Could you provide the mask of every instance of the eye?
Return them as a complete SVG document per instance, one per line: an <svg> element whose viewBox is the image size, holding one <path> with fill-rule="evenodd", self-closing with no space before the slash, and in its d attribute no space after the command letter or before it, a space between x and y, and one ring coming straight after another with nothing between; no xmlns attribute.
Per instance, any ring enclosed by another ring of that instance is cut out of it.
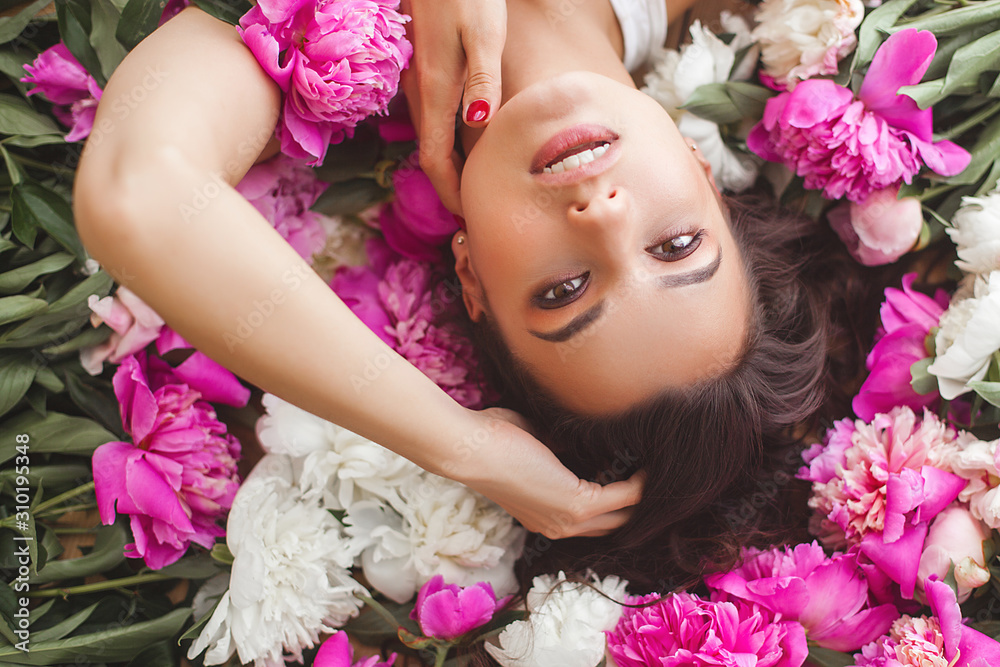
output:
<svg viewBox="0 0 1000 667"><path fill-rule="evenodd" d="M686 257L692 253L700 244L704 234L704 230L700 230L696 232L688 232L670 237L665 241L658 244L648 249L651 254L664 261L677 261Z"/></svg>
<svg viewBox="0 0 1000 667"><path fill-rule="evenodd" d="M568 304L580 296L584 291L589 277L589 273L570 279L562 281L557 284L552 286L540 295L535 297L535 302L538 307L543 308L558 308Z"/></svg>

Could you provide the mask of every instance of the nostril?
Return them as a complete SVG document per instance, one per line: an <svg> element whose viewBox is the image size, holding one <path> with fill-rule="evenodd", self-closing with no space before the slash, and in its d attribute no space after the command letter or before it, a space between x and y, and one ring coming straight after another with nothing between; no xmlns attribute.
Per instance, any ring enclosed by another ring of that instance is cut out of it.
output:
<svg viewBox="0 0 1000 667"><path fill-rule="evenodd" d="M578 205L575 207L576 211L581 213L585 211L587 207L586 205Z"/></svg>
<svg viewBox="0 0 1000 667"><path fill-rule="evenodd" d="M609 199L615 198L616 197L618 193L617 189L613 190L612 190L609 195Z"/></svg>

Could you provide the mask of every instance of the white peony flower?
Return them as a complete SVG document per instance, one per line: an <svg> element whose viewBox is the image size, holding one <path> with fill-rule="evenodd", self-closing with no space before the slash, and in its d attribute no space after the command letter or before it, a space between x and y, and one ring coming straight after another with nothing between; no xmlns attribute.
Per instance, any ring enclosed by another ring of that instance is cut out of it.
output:
<svg viewBox="0 0 1000 667"><path fill-rule="evenodd" d="M382 499L397 507L403 504L398 495L398 487L414 479L419 479L424 471L407 459L361 436L299 408L271 394L264 394L261 401L267 411L256 423L257 437L266 451L299 458L295 466L301 469L296 481L306 496L319 495L324 508L337 510L345 509L362 499Z"/></svg>
<svg viewBox="0 0 1000 667"><path fill-rule="evenodd" d="M325 282L329 283L339 266L360 266L368 263L365 245L368 240L376 236L373 226L365 225L365 218L377 217L377 212L382 208L380 203L359 214L361 221L354 223L339 216L317 215L317 219L326 234L326 240L323 248L313 253L310 264Z"/></svg>
<svg viewBox="0 0 1000 667"><path fill-rule="evenodd" d="M970 433L960 432L954 446L949 450L946 461L947 468L962 478L970 481L957 497L959 501L967 504L972 515L994 529L1000 529L1000 471L997 467L996 455L1000 440L996 440L988 442L980 440Z"/></svg>
<svg viewBox="0 0 1000 667"><path fill-rule="evenodd" d="M205 664L222 664L236 652L242 664L253 662L256 667L285 667L285 653L301 662L303 648L313 647L319 640L320 634L333 631L359 612L361 602L355 595L368 593L348 572L359 552L359 544L345 536L338 520L314 501L304 500L293 482L291 461L285 456L269 455L261 460L238 491L227 523L227 544L234 557L229 589L187 654L190 659L207 649Z"/></svg>
<svg viewBox="0 0 1000 667"><path fill-rule="evenodd" d="M864 17L865 10L862 0L764 0L759 6L755 19L758 24L752 34L752 38L760 42L764 74L773 78L777 85L791 89L800 81L814 76L837 73L839 61L854 50L857 42L855 32Z"/></svg>
<svg viewBox="0 0 1000 667"><path fill-rule="evenodd" d="M658 101L670 113L682 135L694 140L705 156L720 187L738 192L747 188L755 181L759 167L755 158L745 153L735 153L726 145L715 123L680 109L700 86L728 81L733 72L732 80L747 79L752 73L756 56L745 58L734 73L735 52L750 44L750 31L742 18L723 12L722 18L724 29L736 35L729 46L696 20L690 28L692 42L683 46L680 51L663 49L655 56L653 69L646 75L643 91Z"/></svg>
<svg viewBox="0 0 1000 667"><path fill-rule="evenodd" d="M956 266L964 271L971 273L986 273L1000 269L1000 192L993 191L982 197L962 197L963 205L956 213L952 221L952 227L946 229L953 242L957 245L959 258L956 262Z"/></svg>
<svg viewBox="0 0 1000 667"><path fill-rule="evenodd" d="M468 586L480 581L489 582L498 596L510 594L518 589L512 566L522 551L526 534L503 509L463 485L426 472L421 478L411 480L399 489L402 502L398 522L388 508L369 502L359 502L350 506L344 518L347 533L364 545L361 561L367 580L376 588L398 602L408 601L421 585L439 573L447 583Z"/></svg>
<svg viewBox="0 0 1000 667"><path fill-rule="evenodd" d="M950 400L969 391L968 382L983 379L987 372L993 355L1000 347L1000 269L987 274L981 274L975 278L972 296L961 299L954 299L940 320L940 328L936 337L936 358L928 368L929 373L937 376L941 395L946 399Z"/></svg>
<svg viewBox="0 0 1000 667"><path fill-rule="evenodd" d="M613 575L602 580L591 572L590 581L600 592L584 584L568 581L561 570L557 576L547 575L535 577L525 600L529 618L509 624L498 636L499 646L487 642L486 651L504 667L548 667L552 665L563 667L594 667L605 657L606 638L604 632L613 630L622 612L622 606L618 602L624 601L626 582Z"/></svg>

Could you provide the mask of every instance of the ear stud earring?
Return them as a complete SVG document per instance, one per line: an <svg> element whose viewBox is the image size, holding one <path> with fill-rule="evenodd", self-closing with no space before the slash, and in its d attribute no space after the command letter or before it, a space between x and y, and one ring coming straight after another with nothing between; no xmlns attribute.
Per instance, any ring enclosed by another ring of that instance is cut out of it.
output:
<svg viewBox="0 0 1000 667"><path fill-rule="evenodd" d="M457 244L461 245L465 243L465 237L463 236L459 236L456 241Z"/></svg>

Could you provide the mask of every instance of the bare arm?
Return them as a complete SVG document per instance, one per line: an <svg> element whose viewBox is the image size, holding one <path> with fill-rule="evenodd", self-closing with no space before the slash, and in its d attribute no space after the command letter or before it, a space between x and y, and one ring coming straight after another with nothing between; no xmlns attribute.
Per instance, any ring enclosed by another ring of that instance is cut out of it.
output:
<svg viewBox="0 0 1000 667"><path fill-rule="evenodd" d="M120 284L127 285L198 349L252 383L308 411L384 445L430 471L463 481L499 503L530 528L552 537L603 532L623 522L622 508L638 500L639 480L600 487L577 479L543 446L525 432L492 415L463 408L368 329L263 218L234 188L270 139L278 117L280 93L231 26L189 7L140 43L113 74L104 93L78 171L74 189L74 212L84 246Z"/></svg>

